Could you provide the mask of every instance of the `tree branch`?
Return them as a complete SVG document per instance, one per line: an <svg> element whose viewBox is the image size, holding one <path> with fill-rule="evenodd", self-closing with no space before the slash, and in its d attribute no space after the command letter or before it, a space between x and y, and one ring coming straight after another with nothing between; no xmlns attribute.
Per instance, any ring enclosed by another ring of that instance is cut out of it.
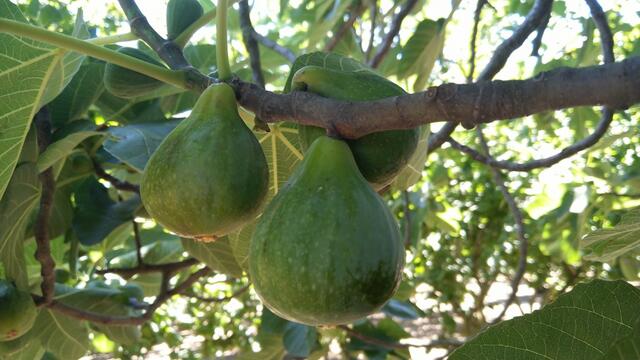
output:
<svg viewBox="0 0 640 360"><path fill-rule="evenodd" d="M152 28L148 21L139 8L134 0L118 0L121 8L129 21L132 33L149 45L172 69L176 70L190 68L190 65L184 56L182 50L173 42L163 38Z"/></svg>
<svg viewBox="0 0 640 360"><path fill-rule="evenodd" d="M325 46L324 51L329 52L333 50L346 34L349 30L350 31L357 18L361 16L365 9L364 5L358 5L352 12L351 10L348 20L342 24L342 25L339 29Z"/></svg>
<svg viewBox="0 0 640 360"><path fill-rule="evenodd" d="M250 65L253 73L253 81L261 87L265 88L265 82L261 67L260 54L257 41L253 35L255 31L252 25L250 17L250 9L248 0L241 0L239 3L239 15L241 30L242 28L243 41L249 54Z"/></svg>
<svg viewBox="0 0 640 360"><path fill-rule="evenodd" d="M41 265L41 275L42 279L41 284L42 297L37 299L38 306L46 305L52 302L55 290L55 263L51 255L49 228L49 223L52 211L52 207L56 184L52 169L49 167L40 174L40 180L42 184L42 188L38 213L34 227L34 232L37 248L35 253L35 257ZM38 148L40 153L44 152L51 142L51 120L50 113L46 107L42 107L33 119L36 127Z"/></svg>
<svg viewBox="0 0 640 360"><path fill-rule="evenodd" d="M106 171L97 160L92 158L93 167L96 174L99 178L104 180L108 182L115 188L119 190L132 192L139 193L140 189L139 190L139 185L133 184L126 181L121 180L110 174L106 172Z"/></svg>
<svg viewBox="0 0 640 360"><path fill-rule="evenodd" d="M523 22L514 32L511 37L505 40L501 45L496 48L492 57L478 78L479 82L487 81L491 79L502 69L513 52L520 47L532 32L537 28L551 8L553 0L536 0L535 4ZM454 123L447 124L429 139L428 150L428 154L441 146L444 141L451 135L458 125Z"/></svg>
<svg viewBox="0 0 640 360"><path fill-rule="evenodd" d="M400 10L394 17L391 23L390 30L386 35L380 47L371 60L368 65L373 68L377 68L380 64L388 52L392 44L394 39L398 34L400 30L402 23L406 17L410 12L417 2L417 0L407 0L404 6Z"/></svg>
<svg viewBox="0 0 640 360"><path fill-rule="evenodd" d="M296 55L289 49L285 47L280 45L274 41L269 38L258 33L254 29L253 37L264 46L274 51L292 63L296 60Z"/></svg>
<svg viewBox="0 0 640 360"><path fill-rule="evenodd" d="M109 273L116 274L126 278L131 277L138 274L160 272L166 272L173 273L177 271L190 266L196 265L200 262L196 259L190 258L182 261L163 264L146 264L142 263L135 267L131 268L113 268L98 270L95 271L96 274L103 275Z"/></svg>
<svg viewBox="0 0 640 360"><path fill-rule="evenodd" d="M239 103L267 122L289 121L326 128L333 129L344 138L357 138L378 131L414 128L423 124L444 121L460 123L469 128L476 125L502 119L511 119L541 112L581 106L606 105L616 109L623 109L640 101L640 57L631 57L621 62L582 68L560 68L539 74L532 79L505 81L487 81L471 84L446 84L430 88L426 91L373 101L351 102L325 98L306 92L295 91L288 94L275 94L235 78L230 82L235 88Z"/></svg>

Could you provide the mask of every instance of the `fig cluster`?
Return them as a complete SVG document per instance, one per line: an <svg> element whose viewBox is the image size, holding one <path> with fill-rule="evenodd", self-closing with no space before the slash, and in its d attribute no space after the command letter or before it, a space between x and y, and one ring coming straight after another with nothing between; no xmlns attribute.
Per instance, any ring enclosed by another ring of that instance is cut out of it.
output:
<svg viewBox="0 0 640 360"><path fill-rule="evenodd" d="M267 196L269 173L264 152L253 133L240 118L233 88L226 84L215 84L206 89L197 101L190 115L165 138L146 165L141 184L141 197L146 210L161 225L180 236L203 241L211 241L241 229L259 216L249 250L249 273L257 294L268 308L283 318L310 325L332 325L352 322L376 311L392 297L400 282L404 263L404 251L397 223L377 190L389 184L406 165L417 145L418 130L385 131L348 142L327 136L320 128L300 127L300 133L306 152L302 161L284 186L262 211ZM293 79L293 88L345 100L366 101L403 94L402 88L371 72L348 72L308 65L297 70Z"/></svg>

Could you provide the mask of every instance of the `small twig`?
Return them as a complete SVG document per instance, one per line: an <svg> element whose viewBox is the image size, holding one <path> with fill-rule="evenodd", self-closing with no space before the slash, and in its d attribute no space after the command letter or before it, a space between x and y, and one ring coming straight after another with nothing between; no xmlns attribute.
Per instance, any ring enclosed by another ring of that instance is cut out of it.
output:
<svg viewBox="0 0 640 360"><path fill-rule="evenodd" d="M474 14L474 23L471 36L470 45L470 58L469 60L470 68L469 72L467 76L467 82L471 82L474 77L476 62L476 44L479 26L481 16L482 8L487 4L488 0L478 0Z"/></svg>
<svg viewBox="0 0 640 360"><path fill-rule="evenodd" d="M328 52L332 51L347 33L347 32L351 30L356 20L361 16L364 11L365 7L360 5L350 13L348 20L341 25L341 26L331 39L325 46L324 51Z"/></svg>
<svg viewBox="0 0 640 360"><path fill-rule="evenodd" d="M126 181L121 180L110 174L106 172L106 171L96 159L92 159L94 170L96 174L99 178L104 180L108 182L115 188L119 190L132 192L139 193L140 189L139 190L139 185L133 184Z"/></svg>
<svg viewBox="0 0 640 360"><path fill-rule="evenodd" d="M264 76L261 67L260 54L257 41L253 35L255 31L251 22L250 13L250 8L248 0L241 0L239 3L239 15L241 30L242 28L243 41L249 55L250 64L253 75L253 81L261 87L264 88L265 84Z"/></svg>
<svg viewBox="0 0 640 360"><path fill-rule="evenodd" d="M360 333L352 329L345 325L338 325L337 327L343 330L353 337L365 342L384 347L388 349L406 349L410 347L432 348L435 347L456 347L462 345L463 341L452 339L437 339L427 344L416 344L406 343L390 342Z"/></svg>
<svg viewBox="0 0 640 360"><path fill-rule="evenodd" d="M296 55L289 49L285 47L280 45L274 41L269 38L258 33L254 30L253 36L256 40L264 46L274 51L292 63L296 60Z"/></svg>
<svg viewBox="0 0 640 360"><path fill-rule="evenodd" d="M42 186L39 209L34 228L34 232L37 248L35 253L35 257L41 265L41 275L42 279L41 284L42 297L37 300L38 306L47 305L53 301L55 282L55 263L51 255L49 225L56 185L52 169L50 167L40 174L40 179ZM50 113L46 107L42 107L34 117L34 122L36 127L38 147L40 153L44 152L51 142L51 120Z"/></svg>
<svg viewBox="0 0 640 360"><path fill-rule="evenodd" d="M405 225L405 240L404 238L405 247L409 247L409 246L411 242L411 218L409 206L410 202L409 193L406 189L403 192L404 207Z"/></svg>
<svg viewBox="0 0 640 360"><path fill-rule="evenodd" d="M149 45L171 68L175 70L191 68L180 47L173 42L166 39L159 35L151 26L148 21L139 8L134 0L119 0L119 4L129 21L132 33Z"/></svg>
<svg viewBox="0 0 640 360"><path fill-rule="evenodd" d="M513 52L522 45L528 37L539 25L550 10L553 0L536 0L535 4L521 25L514 32L511 37L505 40L501 45L497 47L492 57L481 74L480 74L477 81L487 81L491 79L502 69ZM428 153L431 153L441 146L453 132L458 125L455 123L448 123L429 139L428 146Z"/></svg>
<svg viewBox="0 0 640 360"><path fill-rule="evenodd" d="M551 9L549 9L549 12L542 22L541 22L536 30L536 36L532 42L532 49L531 56L539 57L539 50L541 46L543 37L548 25L551 15Z"/></svg>
<svg viewBox="0 0 640 360"><path fill-rule="evenodd" d="M136 249L137 265L139 267L144 266L144 261L143 261L141 249L142 249L141 237L140 236L139 227L135 220L132 220L132 224Z"/></svg>
<svg viewBox="0 0 640 360"><path fill-rule="evenodd" d="M161 272L168 272L173 273L177 271L190 266L196 265L200 262L194 258L190 258L182 261L163 264L144 264L131 268L113 268L97 270L94 272L99 275L103 275L109 273L119 275L126 278L139 274Z"/></svg>
<svg viewBox="0 0 640 360"><path fill-rule="evenodd" d="M407 16L416 4L418 0L407 0L404 6L400 10L394 17L391 23L390 30L385 36L381 45L369 63L369 66L373 68L377 68L380 64L388 52L395 38L398 34L401 28L402 23Z"/></svg>
<svg viewBox="0 0 640 360"><path fill-rule="evenodd" d="M188 292L184 292L183 295L196 299L199 301L209 303L218 303L227 301L238 296L247 291L250 287L250 285L246 285L233 293L231 295L222 297L220 298L210 298L197 295L193 293Z"/></svg>
<svg viewBox="0 0 640 360"><path fill-rule="evenodd" d="M370 10L370 32L368 44L365 53L365 58L368 62L370 58L373 47L375 36L375 32L377 25L376 23L378 12L377 0L373 0L375 1L371 1Z"/></svg>

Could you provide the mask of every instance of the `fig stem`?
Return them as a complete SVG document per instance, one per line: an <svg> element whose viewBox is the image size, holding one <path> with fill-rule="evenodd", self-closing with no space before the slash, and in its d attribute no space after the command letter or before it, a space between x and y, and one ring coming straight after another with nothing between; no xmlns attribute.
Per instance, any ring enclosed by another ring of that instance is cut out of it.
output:
<svg viewBox="0 0 640 360"><path fill-rule="evenodd" d="M10 33L47 43L65 50L75 51L95 58L121 66L183 89L189 89L184 72L180 71L175 71L160 67L118 52L75 37L51 31L22 22L6 19L0 19L0 32Z"/></svg>
<svg viewBox="0 0 640 360"><path fill-rule="evenodd" d="M223 81L229 80L232 76L229 63L227 44L227 20L228 4L227 0L218 0L218 13L216 19L216 54L219 79Z"/></svg>

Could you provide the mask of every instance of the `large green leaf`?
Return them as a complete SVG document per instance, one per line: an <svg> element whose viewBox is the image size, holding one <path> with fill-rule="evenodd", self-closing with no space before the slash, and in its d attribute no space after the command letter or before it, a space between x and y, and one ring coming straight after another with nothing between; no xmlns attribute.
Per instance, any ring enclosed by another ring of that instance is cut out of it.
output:
<svg viewBox="0 0 640 360"><path fill-rule="evenodd" d="M89 59L83 63L83 64L63 92L50 103L49 107L51 111L51 115L54 126L59 127L69 122L79 119L86 114L90 107L98 98L104 90L103 75L105 65L104 62L96 61Z"/></svg>
<svg viewBox="0 0 640 360"><path fill-rule="evenodd" d="M72 152L74 148L87 138L98 135L102 136L104 133L93 131L79 131L71 134L51 144L40 156L37 162L38 171L41 172L52 166L59 161L67 157Z"/></svg>
<svg viewBox="0 0 640 360"><path fill-rule="evenodd" d="M89 333L87 323L61 314L47 309L42 309L39 314L34 325L33 332L33 337L38 339L43 347L54 355L59 359L77 359L84 355L89 349Z"/></svg>
<svg viewBox="0 0 640 360"><path fill-rule="evenodd" d="M139 196L135 195L125 201L117 202L113 201L109 196L107 189L103 186L94 178L89 178L82 183L75 192L76 207L72 225L75 233L81 243L85 245L94 245L100 242L115 229L125 222L133 220L135 211L142 205Z"/></svg>
<svg viewBox="0 0 640 360"><path fill-rule="evenodd" d="M604 355L619 341L628 338L634 331L634 326L640 317L640 290L623 281L608 281L596 280L587 284L580 284L571 292L561 296L553 303L535 312L492 326L458 349L451 355L450 360L546 359L553 360L596 360L605 359ZM634 357L622 357L629 360Z"/></svg>
<svg viewBox="0 0 640 360"><path fill-rule="evenodd" d="M185 250L192 256L205 264L215 271L220 272L238 278L242 276L243 270L238 263L233 253L228 237L224 237L212 242L205 242L184 238L182 240L182 244Z"/></svg>
<svg viewBox="0 0 640 360"><path fill-rule="evenodd" d="M597 360L617 360L640 359L640 318L634 326L634 330L632 333L615 343L605 355Z"/></svg>
<svg viewBox="0 0 640 360"><path fill-rule="evenodd" d="M585 258L589 260L608 262L631 251L640 247L640 207L628 212L617 225L609 229L602 229L594 231L583 238L581 242L581 247L586 253Z"/></svg>
<svg viewBox="0 0 640 360"><path fill-rule="evenodd" d="M112 136L104 142L104 148L113 156L137 170L142 172L146 164L150 157L162 141L178 124L179 120L152 122L141 124L136 124L119 127L110 128L109 132Z"/></svg>
<svg viewBox="0 0 640 360"><path fill-rule="evenodd" d="M38 204L40 196L40 183L35 165L31 163L25 163L17 167L13 175L5 195L0 202L0 259L4 266L6 276L16 282L19 288L28 289L27 273L23 248L26 228L30 221L30 216Z"/></svg>
<svg viewBox="0 0 640 360"><path fill-rule="evenodd" d="M140 313L129 306L125 294L120 290L113 288L104 288L94 287L82 289L75 289L64 286L56 285L56 299L65 304L85 311L107 315L118 316L135 316ZM104 333L114 341L124 345L132 345L136 343L141 336L139 327L135 326L122 326L93 324L99 331Z"/></svg>
<svg viewBox="0 0 640 360"><path fill-rule="evenodd" d="M437 58L440 54L444 46L445 30L446 22L444 18L437 21L426 19L419 23L414 33L400 52L401 58L398 64L398 78L403 79L415 74L417 77L413 87L414 91L418 91L422 90L428 79Z"/></svg>
<svg viewBox="0 0 640 360"><path fill-rule="evenodd" d="M267 133L261 133L257 134L258 139L266 156L269 168L269 190L266 202L268 204L286 182L298 163L303 157L299 143L297 128L293 125L285 123L271 124L271 131ZM248 264L248 255L251 238L257 219L236 233L229 235L230 243L235 257L244 270L247 270Z"/></svg>
<svg viewBox="0 0 640 360"><path fill-rule="evenodd" d="M36 340L28 342L26 345L17 352L4 356L0 355L0 359L5 360L26 360L41 359L45 352L45 350L42 346L40 342Z"/></svg>
<svg viewBox="0 0 640 360"><path fill-rule="evenodd" d="M16 165L21 148L30 126L32 119L41 106L49 102L59 94L69 82L78 69L84 57L74 53L69 53L43 43L5 33L0 33L0 87L0 198L2 197ZM23 22L27 21L16 6L7 0L0 0L0 17ZM88 34L80 12L76 26L75 36L87 38Z"/></svg>

